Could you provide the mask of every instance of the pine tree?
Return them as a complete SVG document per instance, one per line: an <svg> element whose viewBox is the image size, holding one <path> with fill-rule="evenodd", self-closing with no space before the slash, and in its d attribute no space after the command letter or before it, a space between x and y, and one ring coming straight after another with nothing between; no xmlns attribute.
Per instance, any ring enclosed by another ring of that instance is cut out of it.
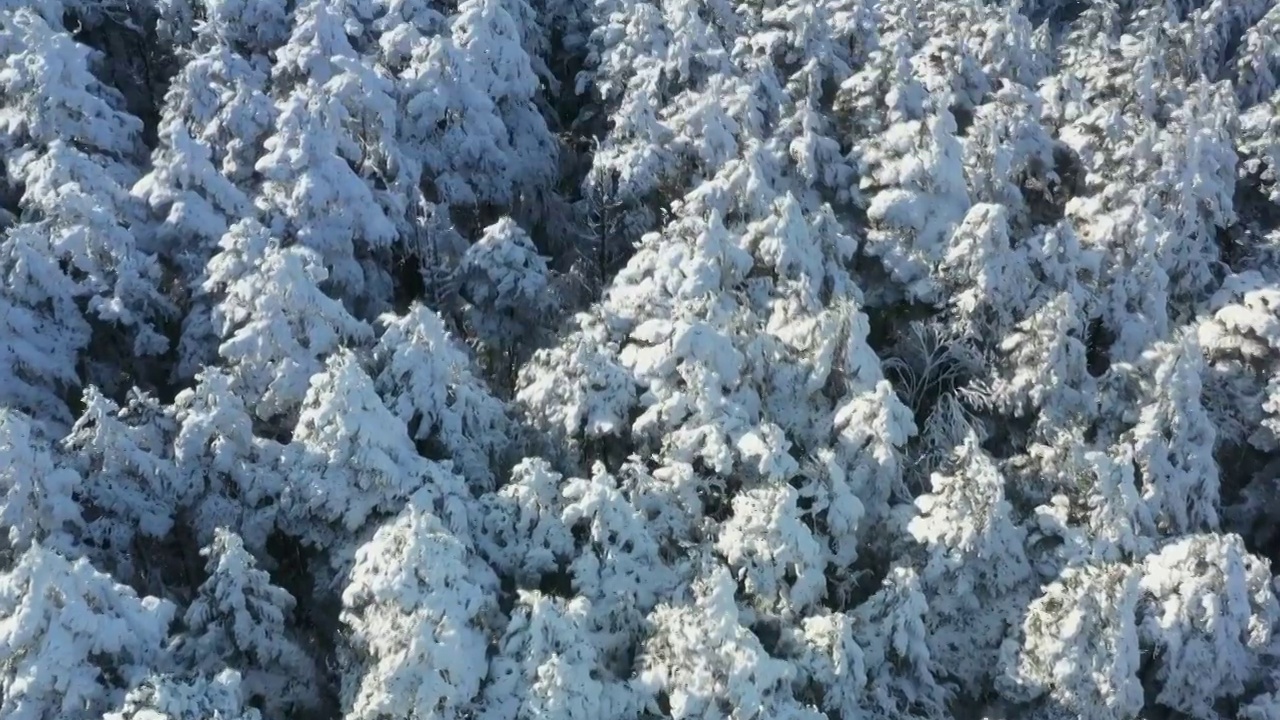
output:
<svg viewBox="0 0 1280 720"><path fill-rule="evenodd" d="M854 636L854 619L846 613L812 614L797 625L783 627L780 650L791 661L796 672L797 699L816 705L829 714L834 713L841 717L858 717L866 714L865 706L869 699L867 684L868 678L865 655Z"/></svg>
<svg viewBox="0 0 1280 720"><path fill-rule="evenodd" d="M661 522L650 526L646 515L639 509L647 504L597 464L589 478L573 478L567 481L561 491L563 506L559 518L575 539L574 555L567 568L576 594L591 601L593 613L587 618L601 657L617 675L625 677L628 658L634 657L647 629L646 617L658 604L671 598L689 580L691 558L677 556L668 561L663 551L671 552L675 539L664 535ZM664 497L654 497L656 501L671 500Z"/></svg>
<svg viewBox="0 0 1280 720"><path fill-rule="evenodd" d="M234 527L243 541L254 553L264 550L269 534L274 530L279 498L283 491L283 476L279 461L283 447L273 440L254 435L254 419L244 402L234 391L233 377L218 368L207 368L195 377L195 385L179 393L172 404L178 428L171 445L177 472L192 490L186 509L197 542L202 546L212 543L219 527Z"/></svg>
<svg viewBox="0 0 1280 720"><path fill-rule="evenodd" d="M1273 5L1268 12L1243 33L1242 48L1236 54L1234 78L1234 87L1243 107L1247 108L1270 98L1280 86L1280 46L1276 43L1277 30L1280 25L1280 8Z"/></svg>
<svg viewBox="0 0 1280 720"><path fill-rule="evenodd" d="M339 651L345 654L342 694L344 717L350 720L371 720L391 716L414 719L462 717L475 706L487 674L487 648L498 583L491 570L474 554L464 527L461 534L450 529L458 525L436 515L437 496L426 489L415 494L397 516L382 526L356 552L343 598L342 620L349 633L347 642Z"/></svg>
<svg viewBox="0 0 1280 720"><path fill-rule="evenodd" d="M164 560L140 552L139 541L164 539L168 535L191 489L177 472L168 451L174 428L168 409L152 396L133 392L122 407L92 386L84 391L84 412L62 444L84 481L77 494L87 520L84 540L100 563L120 577L132 579L135 572L144 574Z"/></svg>
<svg viewBox="0 0 1280 720"><path fill-rule="evenodd" d="M1022 595L1031 571L1025 552L1025 531L1012 519L1012 507L1004 497L1004 480L991 458L982 451L971 429L955 452L950 472L932 475L932 491L915 499L920 514L909 521L908 532L926 548L920 583L931 599L928 617L930 656L939 669L959 678L966 692L977 695L991 669L1007 624L1016 620L1016 613L1028 599Z"/></svg>
<svg viewBox="0 0 1280 720"><path fill-rule="evenodd" d="M537 351L521 371L517 383L516 402L521 411L545 438L540 451L553 458L563 456L575 463L583 462L588 443L606 442L625 431L630 410L635 403L638 390L635 380L620 363L613 349L606 324L586 316L578 316L579 329L555 346Z"/></svg>
<svg viewBox="0 0 1280 720"><path fill-rule="evenodd" d="M1209 367L1203 382L1206 387L1203 396L1218 435L1241 445L1246 442L1264 449L1275 447L1280 439L1280 426L1275 418L1280 409L1280 388L1268 370L1278 358L1276 352L1280 345L1280 296L1274 283L1254 270L1226 278L1221 288L1211 299L1207 316L1202 318L1196 332L1196 340Z"/></svg>
<svg viewBox="0 0 1280 720"><path fill-rule="evenodd" d="M922 592L920 577L913 569L899 566L890 570L881 587L854 611L853 640L862 648L868 673L868 698L863 702L872 717L882 718L900 717L904 712L924 717L941 717L949 694L934 676L926 621L929 600Z"/></svg>
<svg viewBox="0 0 1280 720"><path fill-rule="evenodd" d="M457 14L452 20L452 42L464 62L473 86L493 103L510 139L512 155L517 164L511 168L512 185L507 203L536 204L545 188L551 182L557 159L557 144L534 101L539 85L532 58L521 43L533 28L528 23L532 16L522 0L464 0L457 5ZM513 17L509 9L517 9L518 17ZM517 19L527 22L523 26L516 23Z"/></svg>
<svg viewBox="0 0 1280 720"><path fill-rule="evenodd" d="M293 437L282 456L285 483L281 504L283 525L312 546L329 547L337 540L354 537L370 523L395 513L420 488L432 496L443 498L459 496L466 492L464 483L449 466L422 458L416 451L403 423L381 401L371 380L352 353L343 350L330 357L322 371L312 376Z"/></svg>
<svg viewBox="0 0 1280 720"><path fill-rule="evenodd" d="M827 554L804 522L797 504L798 494L794 488L785 485L778 488L753 488L733 498L733 514L722 526L715 547L734 571L747 592L768 611L776 611L785 618L797 616L818 603L825 595L827 580L824 571L828 559Z"/></svg>
<svg viewBox="0 0 1280 720"><path fill-rule="evenodd" d="M561 492L564 477L553 470L548 462L540 458L526 458L512 469L508 480L499 490L481 496L479 506L480 510L474 530L477 549L500 576L512 578L522 587L536 586L544 576L557 572L576 555L575 541L570 528L562 518L565 502Z"/></svg>
<svg viewBox="0 0 1280 720"><path fill-rule="evenodd" d="M101 82L90 72L97 55L32 8L20 8L0 16L8 50L0 68L5 134L0 146L6 173L23 188L19 204L23 220L0 241L5 273L13 287L1 301L13 311L6 325L18 333L20 346L11 365L19 382L11 390L26 409L56 422L67 422L60 398L47 409L34 407L34 400L48 400L50 390L73 388L83 379L115 388L123 374L141 370L146 358L164 353L169 344L162 328L177 310L164 291L165 278L154 256L144 253L128 223L138 215L126 191L138 172L132 163L139 158L141 121L124 111L120 93ZM28 269L16 264L34 251L43 261ZM34 369L32 363L56 353L45 372ZM48 338L30 338L33 328L48 325ZM93 342L93 354L82 354Z"/></svg>
<svg viewBox="0 0 1280 720"><path fill-rule="evenodd" d="M719 717L747 720L754 718L784 718L788 720L813 720L824 716L815 708L805 706L793 697L790 687L796 673L788 662L772 657L759 640L743 623L733 597L734 583L728 569L721 567L706 571L693 587L694 597L683 603L660 605L648 618L653 628L639 659L639 690L649 695L651 705L664 698L672 718Z"/></svg>
<svg viewBox="0 0 1280 720"><path fill-rule="evenodd" d="M104 720L205 720L212 718L219 720L260 720L261 716L256 708L246 707L240 674L228 668L211 677L197 675L187 676L170 674L153 676L127 694L122 707L103 716Z"/></svg>
<svg viewBox="0 0 1280 720"><path fill-rule="evenodd" d="M74 419L66 399L81 384L79 354L89 343L92 331L75 300L76 288L74 282L63 274L56 259L46 252L46 244L39 229L30 225L21 225L8 230L0 243L0 268L4 281L0 296L0 329L7 341L0 347L0 402L6 407L24 411L56 433L69 428Z"/></svg>
<svg viewBox="0 0 1280 720"><path fill-rule="evenodd" d="M210 263L205 289L221 296L213 312L214 328L223 341L218 350L235 382L237 394L251 405L254 415L262 420L289 419L295 414L306 393L310 377L321 369L326 358L345 343L371 339L371 328L351 316L342 304L320 289L328 276L318 253L302 245L285 246L256 220L243 220L232 226L219 243L221 251Z"/></svg>
<svg viewBox="0 0 1280 720"><path fill-rule="evenodd" d="M220 528L215 534L212 543L200 552L207 558L207 577L183 617L185 632L178 638L175 653L180 664L204 676L215 676L229 668L243 675L243 691L246 701L255 701L273 717L292 708L313 707L316 703L316 668L304 648L290 636L291 614L296 602L290 594L274 585L234 532Z"/></svg>
<svg viewBox="0 0 1280 720"><path fill-rule="evenodd" d="M509 386L514 379L515 371L547 335L558 309L545 257L540 256L525 232L508 217L484 229L483 236L469 247L457 268L460 294L467 302L467 324L483 353L490 372L502 386Z"/></svg>
<svg viewBox="0 0 1280 720"><path fill-rule="evenodd" d="M27 548L15 566L0 575L0 646L6 659L0 672L0 714L15 720L87 720L101 717L119 704L128 689L145 679L152 665L160 660L174 606L154 597L139 598L134 591L95 569L86 558L72 561L38 543Z"/></svg>
<svg viewBox="0 0 1280 720"><path fill-rule="evenodd" d="M1215 700L1238 697L1261 676L1260 658L1280 621L1280 613L1268 561L1250 554L1237 534L1191 534L1168 544L1145 560L1140 587L1143 595L1139 636L1156 649L1153 654L1160 658L1156 675L1160 685L1157 701L1165 706L1200 718L1213 716Z"/></svg>
<svg viewBox="0 0 1280 720"><path fill-rule="evenodd" d="M1136 615L1141 574L1123 564L1098 564L1068 568L1027 607L1020 637L1007 639L1002 649L1002 677L996 682L1002 693L1014 700L1032 699L1046 693L1068 712L1092 717L1123 719L1136 717L1143 707L1143 689L1139 680L1140 650Z"/></svg>
<svg viewBox="0 0 1280 720"><path fill-rule="evenodd" d="M308 0L293 11L293 30L271 69L273 84L281 89L276 102L279 114L274 134L265 141L265 153L254 166L264 180L257 203L266 214L283 222L286 235L320 254L337 293L345 299L364 301L379 312L390 299L386 270L371 260L399 237L397 219L406 217L407 198L398 190L397 167L405 165L396 139L394 85L385 70L362 60L347 31L358 36L366 18L356 14L366 8L335 0Z"/></svg>
<svg viewBox="0 0 1280 720"><path fill-rule="evenodd" d="M1218 528L1219 485L1218 468L1212 460L1217 435L1211 419L1201 404L1202 390L1200 379L1204 368L1201 352L1192 338L1177 345L1151 348L1147 359L1153 366L1147 372L1154 382L1147 391L1155 401L1140 408L1137 424L1123 437L1134 446L1138 470L1143 478L1141 493L1150 515L1164 533L1179 534Z"/></svg>
<svg viewBox="0 0 1280 720"><path fill-rule="evenodd" d="M574 720L611 720L629 717L634 712L632 691L624 682L601 675L595 642L589 628L590 602L580 597L569 601L535 592L521 591L516 607L499 643L499 653L490 661L489 684L484 693L484 702L480 717L486 720L523 720L551 716Z"/></svg>
<svg viewBox="0 0 1280 720"><path fill-rule="evenodd" d="M74 470L66 466L55 456L53 443L39 431L39 426L24 414L4 408L0 413L0 528L4 533L0 540L5 558L0 569L9 569L11 562L35 544L66 555L71 555L80 543L84 526L84 519L75 495L83 481Z"/></svg>
<svg viewBox="0 0 1280 720"><path fill-rule="evenodd" d="M505 458L505 452L515 431L504 405L474 372L471 359L448 332L439 314L420 304L415 304L402 316L387 315L382 319L385 327L373 352L375 386L390 411L408 427L412 438L426 445L428 457L447 457L468 482L479 488L489 488L495 485L495 473Z"/></svg>
<svg viewBox="0 0 1280 720"><path fill-rule="evenodd" d="M871 226L867 238L867 251L882 259L893 278L905 287L908 297L931 302L937 297L937 288L929 272L943 257L948 239L968 209L970 201L964 178L960 144L955 139L956 123L949 110L945 109L926 119L901 122L887 129L885 134L860 152L863 175L859 185L864 192L871 191L867 214Z"/></svg>

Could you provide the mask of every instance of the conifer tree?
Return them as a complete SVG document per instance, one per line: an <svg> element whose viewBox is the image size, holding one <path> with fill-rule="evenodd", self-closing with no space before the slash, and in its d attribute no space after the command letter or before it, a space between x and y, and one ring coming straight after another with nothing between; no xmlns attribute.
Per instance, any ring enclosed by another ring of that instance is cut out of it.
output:
<svg viewBox="0 0 1280 720"><path fill-rule="evenodd" d="M207 558L207 577L183 617L185 631L178 639L175 654L182 665L204 676L217 677L227 669L238 671L243 679L242 691L246 700L260 704L266 712L276 715L288 709L315 707L317 671L305 649L290 636L289 623L296 600L284 590L274 585L235 533L225 529L218 529L211 544L200 552Z"/></svg>
<svg viewBox="0 0 1280 720"><path fill-rule="evenodd" d="M161 660L163 647L175 608L168 602L152 597L138 597L133 590L94 568L87 559L71 560L37 543L29 547L14 566L0 575L0 643L6 661L0 671L0 712L16 720L85 720L100 717L117 706L134 684L144 680L153 666Z"/></svg>

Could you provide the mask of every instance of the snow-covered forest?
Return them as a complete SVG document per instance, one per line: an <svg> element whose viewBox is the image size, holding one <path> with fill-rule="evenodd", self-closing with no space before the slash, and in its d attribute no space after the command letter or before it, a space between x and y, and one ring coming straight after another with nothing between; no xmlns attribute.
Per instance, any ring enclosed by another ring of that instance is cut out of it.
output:
<svg viewBox="0 0 1280 720"><path fill-rule="evenodd" d="M1280 0L0 0L0 717L4 720L1280 720L1280 236Z"/></svg>

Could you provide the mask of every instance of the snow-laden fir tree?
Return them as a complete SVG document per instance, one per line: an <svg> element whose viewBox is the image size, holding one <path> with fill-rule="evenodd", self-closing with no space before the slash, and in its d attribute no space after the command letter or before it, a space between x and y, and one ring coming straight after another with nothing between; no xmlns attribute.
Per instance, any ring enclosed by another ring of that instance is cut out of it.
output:
<svg viewBox="0 0 1280 720"><path fill-rule="evenodd" d="M552 716L573 720L614 720L631 716L634 711L634 693L627 683L601 675L596 640L589 627L590 601L581 596L570 601L532 591L522 592L498 647L499 651L490 663L489 680L480 717L486 720L524 720Z"/></svg>
<svg viewBox="0 0 1280 720"><path fill-rule="evenodd" d="M981 449L977 436L969 429L945 471L932 475L930 492L915 499L919 515L909 520L908 531L924 547L920 583L930 600L927 622L930 657L940 670L956 678L965 692L978 697L994 667L998 650L1009 626L1017 623L1019 610L1029 599L1027 591L1032 571L1025 552L1026 533L1013 516L1013 508L1005 497L1005 481L992 459Z"/></svg>
<svg viewBox="0 0 1280 720"><path fill-rule="evenodd" d="M152 668L159 665L175 607L154 597L140 597L131 589L98 570L86 559L73 560L39 544L32 544L13 566L0 575L0 647L6 660L0 668L0 713L15 720L84 720L99 718L119 705L128 690L146 678Z"/></svg>
<svg viewBox="0 0 1280 720"><path fill-rule="evenodd" d="M378 310L391 298L385 268L371 258L398 238L397 220L406 216L408 195L398 190L397 168L407 163L398 146L393 84L385 70L370 62L363 62L351 35L358 41L363 25L362 4L333 0L308 0L293 10L293 29L271 69L278 113L273 134L264 141L265 151L253 167L264 180L256 203L288 237L320 254L335 290L345 299L369 301Z"/></svg>
<svg viewBox="0 0 1280 720"><path fill-rule="evenodd" d="M351 315L344 306L320 287L329 277L320 254L305 245L286 245L258 221L250 219L235 223L218 243L221 250L210 262L204 289L218 294L219 300L213 311L214 329L223 340L217 351L235 382L235 390L259 420L294 417L306 393L311 376L323 367L326 358L345 343L371 339L371 328Z"/></svg>
<svg viewBox="0 0 1280 720"><path fill-rule="evenodd" d="M148 574L165 561L142 551L146 540L162 540L172 532L177 515L190 491L184 477L177 473L167 448L175 426L167 408L154 397L133 391L125 404L118 404L91 386L84 391L84 411L69 434L62 442L71 462L84 479L76 494L86 520L83 539L100 565L126 580L134 580L134 572Z"/></svg>
<svg viewBox="0 0 1280 720"><path fill-rule="evenodd" d="M497 577L472 549L465 512L440 512L440 508L457 503L425 488L411 497L400 513L382 526L357 550L342 597L342 621L346 629L344 644L339 650L343 665L342 690L343 717L349 720L376 720L387 717L425 719L462 717L475 709L487 674L490 627L496 614Z"/></svg>
<svg viewBox="0 0 1280 720"><path fill-rule="evenodd" d="M171 674L155 675L129 691L121 707L103 716L104 720L205 720L210 717L219 720L258 720L262 717L258 710L246 704L240 674L228 668L212 676Z"/></svg>
<svg viewBox="0 0 1280 720"><path fill-rule="evenodd" d="M263 53L283 40L284 5L276 0L214 0L200 6L207 15L166 95L158 133L158 147L152 152L151 169L133 187L132 193L149 204L156 225L150 230L151 245L179 269L182 288L190 299L179 344L178 376L188 378L216 357L217 338L211 316L213 297L203 288L208 260L217 252L219 240L236 220L253 216L252 194L257 190L252 167L263 151L262 144L275 118L275 109L266 93L267 77Z"/></svg>
<svg viewBox="0 0 1280 720"><path fill-rule="evenodd" d="M195 539L204 547L212 543L219 528L235 528L239 537L254 552L262 551L274 527L283 480L279 459L283 447L275 440L254 435L254 417L234 388L233 378L220 368L207 368L193 379L196 385L178 394L173 403L177 431L173 437L172 452L176 472L190 493L184 500L184 521L191 524Z"/></svg>
<svg viewBox="0 0 1280 720"><path fill-rule="evenodd" d="M1192 339L1178 344L1155 346L1148 351L1148 375L1155 384L1146 391L1155 402L1140 403L1137 424L1122 437L1134 447L1137 470L1141 474L1143 499L1153 520L1162 531L1178 534L1218 528L1219 472L1212 459L1216 435L1211 416L1201 403L1204 366L1200 350Z"/></svg>
<svg viewBox="0 0 1280 720"><path fill-rule="evenodd" d="M317 704L317 670L306 649L291 637L289 622L296 601L286 591L274 585L266 572L259 567L239 536L232 531L220 527L209 545L200 553L207 558L206 571L208 575L183 615L183 632L178 637L174 653L180 665L204 677L217 677L226 670L238 671L242 679L241 691L246 699L274 717L295 708L314 708Z"/></svg>
<svg viewBox="0 0 1280 720"><path fill-rule="evenodd" d="M29 405L52 386L75 386L78 379L120 385L120 373L141 368L141 359L164 352L169 344L161 326L177 310L163 291L164 279L155 257L142 251L129 224L139 213L127 191L137 174L142 122L124 110L120 93L98 80L91 72L97 55L63 29L52 9L48 17L29 7L2 10L0 25L7 46L0 76L4 99L0 112L0 148L7 174L22 186L20 223L0 241L7 266L32 251L42 256L44 267L5 267L13 287L5 289L4 302L14 308L8 324L18 342L30 345L17 353L15 398L44 419L67 421L59 401L38 409ZM93 355L74 373L66 366L94 341L86 321L99 328ZM46 347L51 363L45 372L29 366ZM29 336L48 323L51 340L35 340ZM67 303L74 302L80 312L72 313Z"/></svg>
<svg viewBox="0 0 1280 720"><path fill-rule="evenodd" d="M337 539L351 537L366 527L366 523L393 514L419 488L435 497L449 497L465 492L463 482L448 466L420 457L402 422L387 409L375 390L373 382L352 352L343 350L330 357L323 370L312 376L291 442L283 450L284 488L282 499L286 527L309 543L325 548Z"/></svg>
<svg viewBox="0 0 1280 720"><path fill-rule="evenodd" d="M478 550L496 572L515 581L520 587L533 587L540 583L542 577L558 571L576 555L575 540L563 517L566 502L562 494L563 476L553 470L548 462L540 458L526 458L513 468L506 483L498 491L487 493L481 497L474 535Z"/></svg>
<svg viewBox="0 0 1280 720"><path fill-rule="evenodd" d="M792 694L791 685L795 671L788 662L772 657L756 635L743 625L734 597L734 583L728 568L720 567L706 571L693 585L693 596L682 602L658 606L649 619L653 629L638 663L638 690L646 694L650 712L666 705L670 708L658 711L675 719L717 717L745 720L772 718L791 720L815 720L823 716L816 708L802 704Z"/></svg>
<svg viewBox="0 0 1280 720"><path fill-rule="evenodd" d="M1280 604L1276 598L1268 561L1248 553L1237 534L1205 535L1191 534L1170 543L1146 559L1139 585L1144 595L1138 635L1155 650L1159 686L1158 703L1195 717L1212 717L1217 700L1240 697L1246 686L1261 678L1261 660L1280 619Z"/></svg>
<svg viewBox="0 0 1280 720"><path fill-rule="evenodd" d="M0 410L0 533L0 546L3 550L1 568L8 569L25 550L36 544L65 555L74 554L83 536L84 518L76 495L83 479L57 456L54 442L40 431L40 427L27 416L14 410Z"/></svg>
<svg viewBox="0 0 1280 720"><path fill-rule="evenodd" d="M929 600L922 591L920 574L908 567L891 568L877 591L853 612L852 638L862 650L867 673L867 697L862 703L871 717L888 719L909 713L919 717L936 718L943 714L948 691L934 675L927 622Z"/></svg>
<svg viewBox="0 0 1280 720"><path fill-rule="evenodd" d="M488 488L495 485L495 472L501 466L515 430L505 406L491 391L465 351L448 331L439 314L423 305L415 303L404 315L387 315L382 318L384 328L374 349L372 375L378 392L388 408L408 429L412 437L427 456L448 458L459 473L475 487Z"/></svg>
<svg viewBox="0 0 1280 720"><path fill-rule="evenodd" d="M1029 701L1046 694L1072 715L1120 720L1136 717L1144 705L1143 689L1138 675L1141 659L1136 615L1141 574L1133 568L1123 564L1107 563L1068 567L1056 581L1043 588L1041 596L1025 608L1020 634L1005 641L1001 651L1001 675L996 684L1009 699Z"/></svg>
<svg viewBox="0 0 1280 720"><path fill-rule="evenodd" d="M539 254L526 233L508 217L484 229L483 235L468 248L457 269L460 296L466 301L467 326L481 351L490 376L501 379L504 385L513 384L516 370L548 334L547 328L555 317L558 305L545 258Z"/></svg>

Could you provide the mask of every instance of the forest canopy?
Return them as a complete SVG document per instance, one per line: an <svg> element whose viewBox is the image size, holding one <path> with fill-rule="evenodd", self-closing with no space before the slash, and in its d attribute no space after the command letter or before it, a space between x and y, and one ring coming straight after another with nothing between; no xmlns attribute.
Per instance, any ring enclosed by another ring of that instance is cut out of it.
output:
<svg viewBox="0 0 1280 720"><path fill-rule="evenodd" d="M1280 720L1280 301L1280 0L0 0L0 719L24 720Z"/></svg>

